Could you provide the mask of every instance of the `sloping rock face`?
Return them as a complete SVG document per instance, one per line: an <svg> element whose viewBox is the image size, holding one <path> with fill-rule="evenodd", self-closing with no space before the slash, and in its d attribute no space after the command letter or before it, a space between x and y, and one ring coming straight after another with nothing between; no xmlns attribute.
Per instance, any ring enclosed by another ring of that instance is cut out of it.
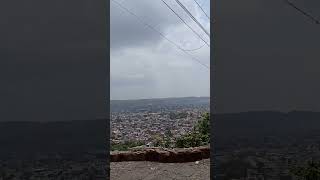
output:
<svg viewBox="0 0 320 180"><path fill-rule="evenodd" d="M203 159L206 159L210 158L210 147L208 146L204 146L202 147L189 148L181 149L174 149L152 148L146 148L138 150L132 151L117 151L111 152L110 159L111 157L111 162L132 161L150 161L166 163L176 163L191 162Z"/></svg>

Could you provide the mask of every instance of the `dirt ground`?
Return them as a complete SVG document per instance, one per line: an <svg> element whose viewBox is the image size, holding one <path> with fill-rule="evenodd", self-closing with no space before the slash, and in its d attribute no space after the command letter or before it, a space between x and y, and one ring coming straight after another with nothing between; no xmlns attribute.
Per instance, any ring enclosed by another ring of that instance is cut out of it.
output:
<svg viewBox="0 0 320 180"><path fill-rule="evenodd" d="M112 162L111 165L110 179L113 180L210 180L210 161L211 160L207 159L199 161L195 162L181 163L168 163L148 162L144 161L128 162Z"/></svg>

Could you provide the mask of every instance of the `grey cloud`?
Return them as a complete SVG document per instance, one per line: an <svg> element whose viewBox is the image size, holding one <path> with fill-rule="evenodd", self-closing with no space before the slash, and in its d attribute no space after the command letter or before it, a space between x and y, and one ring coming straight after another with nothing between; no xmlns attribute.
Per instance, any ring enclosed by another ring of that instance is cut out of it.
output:
<svg viewBox="0 0 320 180"><path fill-rule="evenodd" d="M162 37L138 21L137 18L131 15L111 1L111 22L110 26L111 36L111 47L113 51L117 50L119 48L133 47L154 44L160 43L158 42L162 40ZM131 1L123 1L121 4L127 8L149 24L157 28L160 32L164 32L166 28L172 25L177 25L182 23L169 13L170 13L163 4L159 1L140 0L136 1Z"/></svg>
<svg viewBox="0 0 320 180"><path fill-rule="evenodd" d="M134 56L130 59L126 61L127 57L131 55L132 51L124 53L127 55L112 58L114 62L111 68L111 95L113 99L122 99L159 97L190 96L204 96L209 94L209 70L208 70L191 60L185 57L168 50L166 55L161 52L151 52L146 50L143 56L151 58L150 59L138 58ZM136 76L135 74L144 76Z"/></svg>
<svg viewBox="0 0 320 180"><path fill-rule="evenodd" d="M153 46L161 42L163 39L160 35L139 22L136 18L124 10L123 10L117 5L111 1L111 46L112 52L122 48L144 46ZM121 2L121 4L129 9L143 20L152 26L165 35L172 34L172 29L175 29L177 27L182 26L184 30L186 36L198 39L198 37L193 34L193 32L186 28L179 18L174 15L172 11L167 8L161 1L152 1L144 0L132 1L126 0ZM168 4L173 7L176 12L191 26L195 29L201 34L205 34L195 24L191 19L175 2L167 1ZM197 9L193 1L184 1L184 4L195 14L199 15L199 9ZM205 26L208 26L209 22L206 22ZM174 36L179 34L180 33L175 33Z"/></svg>
<svg viewBox="0 0 320 180"><path fill-rule="evenodd" d="M209 71L200 65L156 33L143 26L132 17L125 12L121 15L121 11L112 4L111 23L111 36L113 36L111 42L111 95L112 99L132 99L161 97L200 96L209 96ZM134 1L124 0L123 4L149 23L154 26L168 38L184 48L189 49L197 48L202 44L200 39L196 36L160 1L148 1L144 0ZM205 64L209 64L210 49L206 47L196 52L189 52L195 57L199 59ZM200 11L192 0L182 1L192 12L196 17L200 19ZM167 1L178 13L192 25L192 21L174 1ZM197 31L202 32L198 28ZM208 24L208 21L204 23Z"/></svg>
<svg viewBox="0 0 320 180"><path fill-rule="evenodd" d="M111 88L120 88L128 86L142 86L146 84L151 85L154 83L154 79L149 75L150 76L143 74L133 74L125 76L120 76L112 77L111 80L111 84L114 86Z"/></svg>

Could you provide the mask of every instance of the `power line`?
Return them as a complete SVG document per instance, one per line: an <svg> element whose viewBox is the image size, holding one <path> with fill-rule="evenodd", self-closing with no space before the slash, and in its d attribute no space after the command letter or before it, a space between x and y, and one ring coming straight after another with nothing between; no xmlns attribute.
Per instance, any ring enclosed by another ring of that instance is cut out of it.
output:
<svg viewBox="0 0 320 180"><path fill-rule="evenodd" d="M199 3L195 0L193 0L201 10L206 16L210 21L210 18L207 14L203 9Z"/></svg>
<svg viewBox="0 0 320 180"><path fill-rule="evenodd" d="M203 44L203 45L197 48L193 49L186 50L185 48L185 51L195 51L201 49L203 47L204 47L205 44Z"/></svg>
<svg viewBox="0 0 320 180"><path fill-rule="evenodd" d="M320 21L316 18L314 17L310 14L298 7L293 3L288 0L285 0L286 3L301 13L310 19L317 24L320 24Z"/></svg>
<svg viewBox="0 0 320 180"><path fill-rule="evenodd" d="M180 16L179 15L179 14L174 11L164 0L160 0L177 16L189 29L191 29L205 44L209 47L211 46L203 39L201 35L200 35L190 26L185 22L187 21L183 21L185 20Z"/></svg>
<svg viewBox="0 0 320 180"><path fill-rule="evenodd" d="M214 18L212 21L211 19L207 14L199 3L195 0L193 0L201 10L206 16L213 25L215 22Z"/></svg>
<svg viewBox="0 0 320 180"><path fill-rule="evenodd" d="M207 32L207 31L201 24L192 14L179 0L175 0L179 5L182 9L183 8L186 13L192 18L194 22L196 22L199 27L210 37L210 33Z"/></svg>
<svg viewBox="0 0 320 180"><path fill-rule="evenodd" d="M126 11L133 16L137 18L138 21L139 19L139 22L148 27L156 32L162 37L168 41L182 51L186 54L190 56L192 60L196 61L197 62L201 65L208 69L210 68L205 64L200 61L196 58L194 57L185 50L181 48L181 47L171 40L169 39L159 31L152 26L145 22L138 16L132 12L128 9L118 2L114 0L111 1L113 2Z"/></svg>
<svg viewBox="0 0 320 180"><path fill-rule="evenodd" d="M203 46L204 45L200 46L197 48L190 50L188 49L184 49L184 50L189 51L193 51L199 49L201 49ZM147 22L145 18L139 17L142 22L144 18L145 21L143 22ZM116 2L119 4L124 4L122 3L126 1L127 0L123 0L122 2ZM158 25L153 26L154 29L156 29L156 26ZM127 9L130 11L131 11L128 7ZM179 47L182 49L183 49L181 46ZM203 40L205 43L207 42ZM207 44L209 47L211 46Z"/></svg>

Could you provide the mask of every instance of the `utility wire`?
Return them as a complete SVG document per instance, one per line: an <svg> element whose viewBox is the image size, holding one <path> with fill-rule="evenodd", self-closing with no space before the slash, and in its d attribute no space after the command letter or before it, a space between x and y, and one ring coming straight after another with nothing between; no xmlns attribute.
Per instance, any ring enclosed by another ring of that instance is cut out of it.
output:
<svg viewBox="0 0 320 180"><path fill-rule="evenodd" d="M201 6L196 0L193 0L201 10L206 16L210 21L210 18Z"/></svg>
<svg viewBox="0 0 320 180"><path fill-rule="evenodd" d="M210 21L210 18L201 6L196 0L193 0L201 10L206 16Z"/></svg>
<svg viewBox="0 0 320 180"><path fill-rule="evenodd" d="M216 21L215 20L210 18L206 12L204 10L200 4L195 0L193 0L201 10L206 16L213 25Z"/></svg>
<svg viewBox="0 0 320 180"><path fill-rule="evenodd" d="M310 14L298 7L293 3L291 1L287 0L285 0L286 3L301 13L313 21L314 23L319 24L320 24L320 21L316 18L314 17Z"/></svg>
<svg viewBox="0 0 320 180"><path fill-rule="evenodd" d="M200 46L197 48L189 50L190 49L185 49L183 50L190 51L194 51L202 48L203 46L204 45ZM143 22L147 22L145 18L139 17L142 21L144 18L145 21ZM123 4L123 2L127 1L125 0L121 2L118 2L118 4ZM155 30L157 26L158 25L156 25L152 27L154 28ZM205 44L207 42L203 40ZM210 46L208 43L207 45L210 47ZM128 10L133 11L131 10L127 8ZM181 47L180 45L181 49L184 49Z"/></svg>
<svg viewBox="0 0 320 180"><path fill-rule="evenodd" d="M186 50L185 48L185 51L195 51L201 49L203 47L204 47L205 44L203 44L203 45L197 48L193 49Z"/></svg>
<svg viewBox="0 0 320 180"><path fill-rule="evenodd" d="M139 19L139 22L156 32L162 37L168 41L182 51L186 54L190 56L192 60L196 61L197 62L201 65L208 69L209 69L209 66L208 66L200 61L196 58L194 57L185 50L181 48L181 47L171 40L169 39L159 31L152 26L145 22L138 16L128 9L118 2L114 0L110 0L113 2L133 16L137 18L138 21Z"/></svg>
<svg viewBox="0 0 320 180"><path fill-rule="evenodd" d="M210 33L207 32L207 31L192 14L179 0L175 0L179 5L182 9L184 9L185 12L192 18L194 22L196 22L199 27L210 37Z"/></svg>
<svg viewBox="0 0 320 180"><path fill-rule="evenodd" d="M180 16L179 15L179 14L174 11L164 0L161 0L176 16L190 29L205 43L209 48L210 46L207 41L204 40L202 36L195 31L192 27L188 25L184 19Z"/></svg>

